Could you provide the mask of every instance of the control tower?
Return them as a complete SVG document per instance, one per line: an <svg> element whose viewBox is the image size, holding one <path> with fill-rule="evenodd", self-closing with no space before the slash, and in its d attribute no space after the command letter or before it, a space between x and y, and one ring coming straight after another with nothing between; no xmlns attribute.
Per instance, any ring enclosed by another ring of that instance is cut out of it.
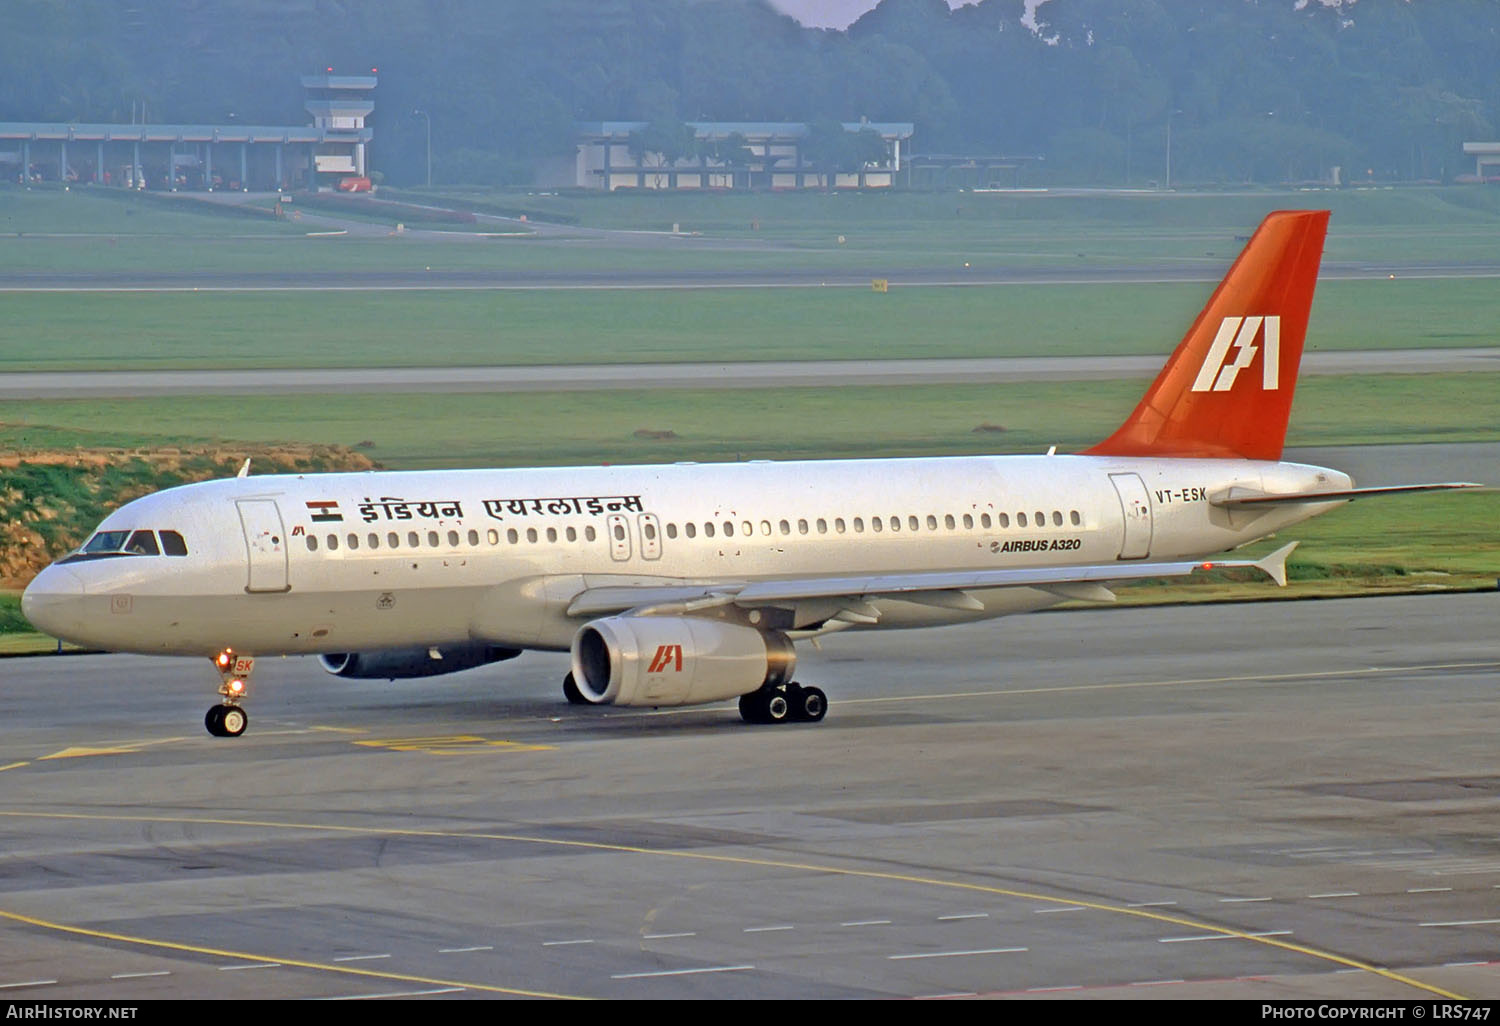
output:
<svg viewBox="0 0 1500 1026"><path fill-rule="evenodd" d="M373 133L366 123L374 108L373 92L378 82L374 72L368 75L335 75L329 67L324 74L301 77L301 84L307 92L305 107L313 119L314 127L327 133L325 141L314 152L314 169L317 180L335 186L338 180L349 176L363 177L367 175L366 150Z"/></svg>

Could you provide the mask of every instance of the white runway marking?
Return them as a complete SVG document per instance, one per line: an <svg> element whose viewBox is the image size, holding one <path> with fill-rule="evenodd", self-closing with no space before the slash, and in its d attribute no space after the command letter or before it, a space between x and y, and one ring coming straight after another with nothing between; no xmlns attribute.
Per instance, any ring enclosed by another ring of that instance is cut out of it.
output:
<svg viewBox="0 0 1500 1026"><path fill-rule="evenodd" d="M1422 927L1457 927L1483 925L1500 924L1500 919L1493 918L1491 919L1481 919L1458 921L1445 921L1425 922L1418 924Z"/></svg>
<svg viewBox="0 0 1500 1026"><path fill-rule="evenodd" d="M887 956L889 960L915 960L952 957L963 957L1009 953L1025 952L1030 949L1026 947L1008 947L1004 948L966 950L942 952L904 954Z"/></svg>
<svg viewBox="0 0 1500 1026"><path fill-rule="evenodd" d="M730 972L751 971L756 968L752 965L736 965L732 966L703 967L699 968L616 974L612 974L611 978L617 980L681 976L699 974Z"/></svg>
<svg viewBox="0 0 1500 1026"><path fill-rule="evenodd" d="M1237 940L1242 939L1293 935L1293 930L1278 930L1276 931L1264 931L1240 934L1209 934L1180 937L1159 938L1157 943L1186 943L1208 941Z"/></svg>
<svg viewBox="0 0 1500 1026"><path fill-rule="evenodd" d="M12 989L36 986L54 985L59 982L55 979L44 979L40 980L25 981L0 984L0 989Z"/></svg>
<svg viewBox="0 0 1500 1026"><path fill-rule="evenodd" d="M769 926L745 928L743 933L757 933L776 932L791 931L796 928L791 925L779 925L777 926Z"/></svg>
<svg viewBox="0 0 1500 1026"><path fill-rule="evenodd" d="M493 946L489 945L477 946L459 948L453 948L439 949L439 953L463 953L494 950Z"/></svg>
<svg viewBox="0 0 1500 1026"><path fill-rule="evenodd" d="M576 939L574 940L563 940L542 942L542 946L560 946L583 945L592 944L596 942L592 939Z"/></svg>
<svg viewBox="0 0 1500 1026"><path fill-rule="evenodd" d="M281 963L268 963L241 964L222 966L218 967L218 971L235 971L274 968L281 967Z"/></svg>
<svg viewBox="0 0 1500 1026"><path fill-rule="evenodd" d="M840 923L841 927L855 927L879 925L892 925L892 920L865 920L861 921L853 921Z"/></svg>
<svg viewBox="0 0 1500 1026"><path fill-rule="evenodd" d="M343 963L370 960L386 959L392 957L388 952L383 954L368 954L364 955L335 957L332 961Z"/></svg>
<svg viewBox="0 0 1500 1026"><path fill-rule="evenodd" d="M113 974L110 978L119 980L128 979L166 976L171 975L170 971L163 970L159 971L149 971L126 973Z"/></svg>
<svg viewBox="0 0 1500 1026"><path fill-rule="evenodd" d="M447 993L461 993L467 988L457 987L439 988L413 991L358 995L348 995L322 998L315 1000L336 1001L377 1000L405 997L412 997L433 995Z"/></svg>

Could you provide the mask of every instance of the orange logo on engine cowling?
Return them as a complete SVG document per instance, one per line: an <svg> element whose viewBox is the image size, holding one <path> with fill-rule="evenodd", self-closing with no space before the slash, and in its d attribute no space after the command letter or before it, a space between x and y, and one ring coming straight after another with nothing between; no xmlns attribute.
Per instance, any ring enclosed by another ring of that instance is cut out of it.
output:
<svg viewBox="0 0 1500 1026"><path fill-rule="evenodd" d="M682 645L659 645L648 669L648 673L662 673L669 669L679 673L682 669L683 656Z"/></svg>

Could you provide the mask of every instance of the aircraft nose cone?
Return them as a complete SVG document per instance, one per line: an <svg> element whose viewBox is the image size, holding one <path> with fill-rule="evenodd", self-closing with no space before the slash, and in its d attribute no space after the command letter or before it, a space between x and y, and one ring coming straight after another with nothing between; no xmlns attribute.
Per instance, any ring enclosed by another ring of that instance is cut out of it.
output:
<svg viewBox="0 0 1500 1026"><path fill-rule="evenodd" d="M55 637L66 637L79 624L85 591L82 579L64 567L52 566L42 571L23 592L21 603L23 616L38 629Z"/></svg>

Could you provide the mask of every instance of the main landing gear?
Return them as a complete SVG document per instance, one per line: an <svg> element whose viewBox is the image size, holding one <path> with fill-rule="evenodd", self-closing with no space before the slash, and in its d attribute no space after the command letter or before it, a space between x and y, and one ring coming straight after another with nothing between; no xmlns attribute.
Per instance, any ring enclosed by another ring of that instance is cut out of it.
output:
<svg viewBox="0 0 1500 1026"><path fill-rule="evenodd" d="M754 692L741 696L739 703L740 714L745 722L755 724L777 724L789 722L819 722L824 718L828 707L827 696L821 689L792 682L778 685L766 685Z"/></svg>
<svg viewBox="0 0 1500 1026"><path fill-rule="evenodd" d="M248 724L248 714L239 704L248 690L248 681L254 665L253 657L238 654L226 648L214 657L214 663L221 676L220 695L224 696L224 702L210 708L205 716L205 726L211 735L219 737L237 737L243 734Z"/></svg>

